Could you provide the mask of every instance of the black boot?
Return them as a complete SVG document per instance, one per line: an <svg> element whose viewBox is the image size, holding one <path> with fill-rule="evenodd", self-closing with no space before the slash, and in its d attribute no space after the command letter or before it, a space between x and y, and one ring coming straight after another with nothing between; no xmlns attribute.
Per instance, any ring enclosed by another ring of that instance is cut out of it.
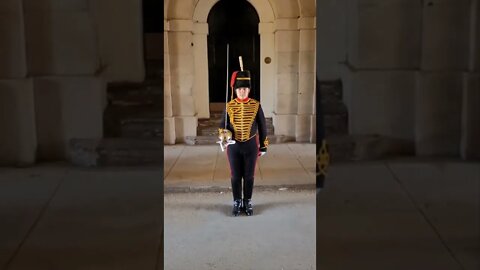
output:
<svg viewBox="0 0 480 270"><path fill-rule="evenodd" d="M242 207L242 201L241 199L238 199L234 200L233 206L232 213L233 216L238 216L240 214Z"/></svg>
<svg viewBox="0 0 480 270"><path fill-rule="evenodd" d="M243 202L243 207L245 212L247 216L249 216L253 215L253 209L251 201L251 199L244 199Z"/></svg>

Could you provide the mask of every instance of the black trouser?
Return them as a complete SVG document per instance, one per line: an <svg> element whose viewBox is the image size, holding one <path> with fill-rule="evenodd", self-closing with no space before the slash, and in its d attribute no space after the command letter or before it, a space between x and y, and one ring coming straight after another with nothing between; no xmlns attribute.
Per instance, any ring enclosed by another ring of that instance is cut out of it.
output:
<svg viewBox="0 0 480 270"><path fill-rule="evenodd" d="M257 143L256 137L254 137L245 142L240 142L236 141L236 143L228 146L227 149L227 154L230 165L231 173L231 180L233 196L234 200L238 199L242 199L242 177L244 181L243 190L244 199L251 199L253 190L255 168L259 150Z"/></svg>

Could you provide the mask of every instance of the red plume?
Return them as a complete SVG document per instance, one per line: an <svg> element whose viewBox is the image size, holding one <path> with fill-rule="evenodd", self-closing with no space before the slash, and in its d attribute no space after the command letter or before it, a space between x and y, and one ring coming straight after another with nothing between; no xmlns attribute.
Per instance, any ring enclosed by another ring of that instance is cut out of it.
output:
<svg viewBox="0 0 480 270"><path fill-rule="evenodd" d="M235 83L238 71L234 71L232 75L230 84L231 88L233 88Z"/></svg>

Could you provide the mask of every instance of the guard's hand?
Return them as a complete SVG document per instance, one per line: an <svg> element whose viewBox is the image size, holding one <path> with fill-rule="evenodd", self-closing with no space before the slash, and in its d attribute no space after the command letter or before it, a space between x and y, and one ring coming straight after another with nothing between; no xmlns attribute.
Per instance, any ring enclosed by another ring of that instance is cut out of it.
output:
<svg viewBox="0 0 480 270"><path fill-rule="evenodd" d="M259 157L264 155L267 153L263 151L259 152L258 155Z"/></svg>

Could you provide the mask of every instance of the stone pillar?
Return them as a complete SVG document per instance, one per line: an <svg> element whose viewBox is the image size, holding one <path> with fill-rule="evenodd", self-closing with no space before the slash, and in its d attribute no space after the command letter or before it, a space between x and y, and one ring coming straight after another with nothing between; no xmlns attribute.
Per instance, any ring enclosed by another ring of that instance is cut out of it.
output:
<svg viewBox="0 0 480 270"><path fill-rule="evenodd" d="M277 19L275 22L275 38L276 70L276 78L277 92L275 96L275 102L273 120L276 135L284 135L292 138L296 138L296 123L298 111L299 60L299 55L300 35L298 29L298 19Z"/></svg>
<svg viewBox="0 0 480 270"><path fill-rule="evenodd" d="M169 44L169 40L168 36L169 30L167 21L164 21L164 144L175 144L175 122L173 117L172 98L171 92L170 69Z"/></svg>
<svg viewBox="0 0 480 270"><path fill-rule="evenodd" d="M276 76L275 72L275 68L277 61L274 49L275 47L274 23L270 22L259 22L260 48L260 76L261 80L260 85L261 93L261 100L262 108L266 117L273 117L274 107L275 93L277 92L276 87L276 82L275 80ZM267 64L266 59L269 58L271 62Z"/></svg>
<svg viewBox="0 0 480 270"><path fill-rule="evenodd" d="M194 66L194 84L193 88L194 94L195 106L197 109L198 118L210 118L209 97L209 84L208 61L208 43L207 39L208 31L208 23L194 23L193 28L193 40L194 60L193 58Z"/></svg>
<svg viewBox="0 0 480 270"><path fill-rule="evenodd" d="M299 62L298 101L298 113L296 121L296 141L303 142L309 142L311 138L312 125L315 114L314 108L315 96L315 46L316 42L315 17L309 17L307 18L300 18L298 21L298 25L300 38L299 51Z"/></svg>
<svg viewBox="0 0 480 270"><path fill-rule="evenodd" d="M463 84L463 77L461 72L442 72L418 72L417 77L417 88L415 100L415 135L416 153L420 156L433 156L438 155L459 156L461 131L462 92Z"/></svg>
<svg viewBox="0 0 480 270"><path fill-rule="evenodd" d="M1 128L0 137L0 165L9 165L24 166L34 164L36 160L37 138L36 139L35 111L33 89L31 79L0 79L0 124Z"/></svg>
<svg viewBox="0 0 480 270"><path fill-rule="evenodd" d="M25 31L23 4L22 0L4 0L0 2L0 122L0 165L17 166L24 166L34 164L36 159L36 150L37 146L36 131L32 81L26 78L27 74Z"/></svg>
<svg viewBox="0 0 480 270"><path fill-rule="evenodd" d="M142 1L95 0L89 0L89 4L91 8L97 33L96 39L99 49L101 62L101 66L100 70L108 82L121 81L142 82L145 77L144 48L143 37L142 6Z"/></svg>
<svg viewBox="0 0 480 270"><path fill-rule="evenodd" d="M172 20L168 22L169 24L169 34L168 38L170 70L170 75L172 102L173 115L175 119L175 134L177 142L185 142L185 136L196 136L197 124L197 118L193 91L194 83L194 66L192 62L194 58L193 41L193 37L192 32L194 23L190 20Z"/></svg>
<svg viewBox="0 0 480 270"><path fill-rule="evenodd" d="M63 76L53 76L51 77L39 77L34 79L36 120L37 126L38 150L38 158L42 160L62 160L70 158L69 147L70 140L78 138L87 139L101 139L103 135L103 97L106 86L103 80L97 77L89 76L82 77L78 76L73 77Z"/></svg>
<svg viewBox="0 0 480 270"><path fill-rule="evenodd" d="M4 0L0 2L0 62L0 78L23 78L27 75L26 59L25 34L23 8L22 1L20 0Z"/></svg>
<svg viewBox="0 0 480 270"><path fill-rule="evenodd" d="M103 111L106 101L106 85L103 79L97 76L100 69L100 62L97 38L97 29L92 15L91 2L87 0L67 1L37 0L24 1L28 65L29 74L33 76L33 88L35 99L35 116L38 146L38 158L45 160L63 160L69 158L69 143L71 139L99 139L103 137Z"/></svg>
<svg viewBox="0 0 480 270"><path fill-rule="evenodd" d="M475 159L480 159L480 142L478 138L480 138L480 73L464 73L464 82L462 106L461 136L460 147L460 153L462 158L466 160Z"/></svg>

